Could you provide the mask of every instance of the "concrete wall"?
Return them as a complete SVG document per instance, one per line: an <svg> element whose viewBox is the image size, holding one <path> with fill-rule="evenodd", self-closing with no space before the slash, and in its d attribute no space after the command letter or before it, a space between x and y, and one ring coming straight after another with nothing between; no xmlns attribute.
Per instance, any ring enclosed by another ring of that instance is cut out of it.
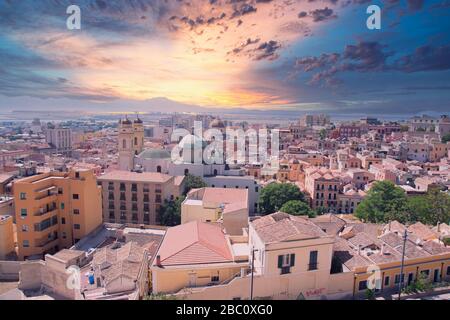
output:
<svg viewBox="0 0 450 320"><path fill-rule="evenodd" d="M33 290L40 289L42 284L42 275L45 265L44 261L40 260L38 261L30 261L22 262L20 266L20 279L18 287L21 290Z"/></svg>
<svg viewBox="0 0 450 320"><path fill-rule="evenodd" d="M0 261L0 280L19 280L20 265L20 261Z"/></svg>

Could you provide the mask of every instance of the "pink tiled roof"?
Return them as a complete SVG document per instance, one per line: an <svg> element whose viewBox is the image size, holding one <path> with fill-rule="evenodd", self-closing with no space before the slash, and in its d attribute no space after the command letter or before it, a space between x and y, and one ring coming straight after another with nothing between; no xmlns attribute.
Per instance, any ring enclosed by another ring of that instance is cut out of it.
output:
<svg viewBox="0 0 450 320"><path fill-rule="evenodd" d="M172 176L160 173L154 172L145 172L141 173L125 171L115 170L117 171L111 171L103 175L97 179L105 181L112 180L120 181L141 182L146 182L163 183L171 179Z"/></svg>
<svg viewBox="0 0 450 320"><path fill-rule="evenodd" d="M174 227L168 229L158 253L160 257L162 266L174 265L197 264L219 263L232 261L232 256L223 232L221 227L216 225L195 221L194 221Z"/></svg>

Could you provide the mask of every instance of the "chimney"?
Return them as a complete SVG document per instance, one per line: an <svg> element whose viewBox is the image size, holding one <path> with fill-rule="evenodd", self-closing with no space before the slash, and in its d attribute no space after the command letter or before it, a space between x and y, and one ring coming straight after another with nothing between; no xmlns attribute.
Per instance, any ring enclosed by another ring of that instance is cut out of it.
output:
<svg viewBox="0 0 450 320"><path fill-rule="evenodd" d="M361 249L362 245L360 243L358 246L358 255L362 254L361 253Z"/></svg>
<svg viewBox="0 0 450 320"><path fill-rule="evenodd" d="M439 234L440 230L440 223L438 220L437 225L437 231Z"/></svg>
<svg viewBox="0 0 450 320"><path fill-rule="evenodd" d="M391 229L391 221L389 221L388 230L390 233Z"/></svg>
<svg viewBox="0 0 450 320"><path fill-rule="evenodd" d="M156 260L156 264L158 267L162 267L161 262L160 255L157 255Z"/></svg>
<svg viewBox="0 0 450 320"><path fill-rule="evenodd" d="M381 253L380 251L381 255L383 255L385 254L386 246L386 245L387 244L383 243L381 249Z"/></svg>

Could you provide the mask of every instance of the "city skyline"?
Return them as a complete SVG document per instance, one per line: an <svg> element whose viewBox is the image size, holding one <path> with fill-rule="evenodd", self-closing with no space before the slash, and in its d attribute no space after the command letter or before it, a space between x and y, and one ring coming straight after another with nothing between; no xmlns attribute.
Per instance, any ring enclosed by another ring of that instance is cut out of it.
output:
<svg viewBox="0 0 450 320"><path fill-rule="evenodd" d="M16 3L5 1L0 6L2 34L0 38L0 56L4 63L0 69L0 110L89 110L102 112L115 111L161 111L173 109L194 112L199 110L230 109L354 113L413 114L421 112L448 113L450 100L449 87L450 52L449 39L450 22L446 19L449 8L448 1L393 0L373 1L304 0L300 1L253 0L249 1L131 1L126 3L115 1L85 1L77 1L81 11L81 30L67 30L66 25L68 1L31 1ZM366 26L366 9L371 3L382 6L382 30L369 30Z"/></svg>

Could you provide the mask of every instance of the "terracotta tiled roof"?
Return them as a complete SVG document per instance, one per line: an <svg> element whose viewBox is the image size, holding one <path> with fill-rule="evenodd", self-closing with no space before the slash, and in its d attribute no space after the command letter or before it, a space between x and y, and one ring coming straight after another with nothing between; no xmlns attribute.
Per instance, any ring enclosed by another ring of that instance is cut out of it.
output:
<svg viewBox="0 0 450 320"><path fill-rule="evenodd" d="M437 234L434 232L428 227L420 222L418 222L408 227L408 231L412 233L422 240L425 241L429 240L436 239L438 238Z"/></svg>
<svg viewBox="0 0 450 320"><path fill-rule="evenodd" d="M191 222L174 227L168 229L158 252L163 266L173 265L196 264L202 264L228 262L232 261L232 256L228 246L227 241L221 227L217 225L210 224L197 221L191 221Z"/></svg>
<svg viewBox="0 0 450 320"><path fill-rule="evenodd" d="M261 239L266 243L285 241L296 240L309 239L313 238L326 237L327 235L321 228L305 217L293 216L282 212L278 212L260 218L253 221L251 223Z"/></svg>

